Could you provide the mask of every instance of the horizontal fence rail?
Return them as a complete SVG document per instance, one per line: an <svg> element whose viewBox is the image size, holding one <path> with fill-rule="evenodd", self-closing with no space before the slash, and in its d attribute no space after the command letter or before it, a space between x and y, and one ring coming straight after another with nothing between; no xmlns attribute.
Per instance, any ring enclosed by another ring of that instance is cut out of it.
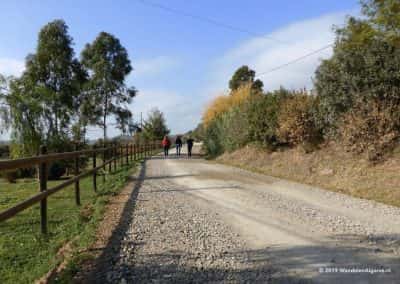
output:
<svg viewBox="0 0 400 284"><path fill-rule="evenodd" d="M122 166L127 165L131 162L146 158L156 151L160 149L162 143L154 142L146 144L132 144L118 145L114 144L109 147L96 148L85 150L78 150L71 152L48 154L46 147L42 146L40 150L40 155L33 157L0 161L0 171L4 171L15 170L21 168L38 167L39 193L34 195L10 208L0 212L0 222L6 221L22 211L40 202L41 230L42 233L47 233L47 198L53 194L71 185L75 184L75 199L76 205L80 206L80 186L79 181L84 178L89 176L93 176L93 189L97 192L97 178L99 170L106 170L106 165L111 173L113 167L116 172L118 163ZM47 188L48 174L48 169L51 162L62 160L70 160L74 158L74 176L67 180L49 189ZM82 173L79 172L79 159L82 155L92 159L92 168ZM96 162L98 154L102 154L102 164L98 166ZM105 174L103 174L103 183L105 180ZM107 154L109 159L106 160Z"/></svg>

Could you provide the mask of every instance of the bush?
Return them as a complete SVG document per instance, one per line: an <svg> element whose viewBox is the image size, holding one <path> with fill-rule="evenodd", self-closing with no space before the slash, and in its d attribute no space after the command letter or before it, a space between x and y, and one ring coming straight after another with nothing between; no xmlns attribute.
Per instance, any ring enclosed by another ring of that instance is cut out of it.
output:
<svg viewBox="0 0 400 284"><path fill-rule="evenodd" d="M266 146L276 146L278 141L276 134L276 130L278 126L277 118L281 102L289 95L289 91L282 88L281 89L264 95L256 95L251 97L248 103L246 112L248 117L249 139L253 142L258 142Z"/></svg>
<svg viewBox="0 0 400 284"><path fill-rule="evenodd" d="M9 154L10 150L8 145L0 145L0 159L5 159L9 158Z"/></svg>
<svg viewBox="0 0 400 284"><path fill-rule="evenodd" d="M7 182L12 183L16 183L17 177L18 179L18 174L16 170L8 170L10 171L5 171L1 173L1 177L5 179Z"/></svg>
<svg viewBox="0 0 400 284"><path fill-rule="evenodd" d="M315 121L315 110L318 104L318 99L314 96L308 95L304 93L298 93L284 100L281 105L278 115L278 122L277 135L280 142L286 143L292 146L301 145L308 149L310 145L316 145L320 143L322 139L322 134L321 129L318 128Z"/></svg>
<svg viewBox="0 0 400 284"><path fill-rule="evenodd" d="M229 96L225 95L219 96L212 101L207 107L203 115L202 119L204 127L206 127L215 119L221 115L227 112L234 107L238 107L246 103L252 94L253 92L251 84L246 84L231 92Z"/></svg>
<svg viewBox="0 0 400 284"><path fill-rule="evenodd" d="M245 106L244 105L240 107L234 107L228 112L222 115L221 120L221 139L224 150L228 151L232 151L237 149L247 144L249 140L249 131L247 115Z"/></svg>
<svg viewBox="0 0 400 284"><path fill-rule="evenodd" d="M400 105L392 102L382 102L374 100L358 101L353 109L346 113L343 117L340 124L339 131L341 138L346 150L358 154L365 153L370 161L378 161L382 159L386 153L390 152L397 145L400 134Z"/></svg>
<svg viewBox="0 0 400 284"><path fill-rule="evenodd" d="M54 161L50 166L48 170L48 179L51 180L56 180L58 179L65 174L67 170L67 166L66 162L62 161Z"/></svg>

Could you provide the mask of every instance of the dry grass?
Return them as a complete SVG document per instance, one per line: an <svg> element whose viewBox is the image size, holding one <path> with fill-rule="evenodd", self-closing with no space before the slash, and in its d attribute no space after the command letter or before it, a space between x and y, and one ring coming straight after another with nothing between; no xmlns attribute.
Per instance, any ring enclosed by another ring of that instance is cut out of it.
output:
<svg viewBox="0 0 400 284"><path fill-rule="evenodd" d="M278 177L294 180L299 182L318 186L330 190L335 191L400 207L400 178L398 173L400 172L400 149L394 153L392 157L384 162L377 164L373 164L362 158L356 158L350 154L344 152L340 146L333 144L326 145L321 149L310 153L306 153L300 148L289 149L284 151L270 152L255 146L248 146L234 152L225 154L216 159L220 162L240 167Z"/></svg>

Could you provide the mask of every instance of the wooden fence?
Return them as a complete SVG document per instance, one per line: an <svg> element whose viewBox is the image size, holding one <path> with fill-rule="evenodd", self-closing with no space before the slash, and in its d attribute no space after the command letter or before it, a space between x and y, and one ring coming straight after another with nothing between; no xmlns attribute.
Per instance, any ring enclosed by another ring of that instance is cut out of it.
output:
<svg viewBox="0 0 400 284"><path fill-rule="evenodd" d="M108 164L110 172L117 169L117 162L121 165L127 165L131 162L140 159L146 158L159 149L160 143L155 142L146 144L130 144L120 145L114 144L108 147L96 148L94 145L92 149L76 151L71 152L48 154L45 145L40 148L40 155L27 158L0 161L0 171L9 170L15 170L21 168L38 167L39 193L25 200L10 208L0 212L0 223L13 217L20 212L40 202L41 233L47 234L47 198L51 195L73 184L75 189L75 199L76 205L80 206L80 179L93 175L93 190L97 191L97 172L101 169L105 169ZM49 189L47 188L48 172L48 167L51 162L62 160L71 160L74 159L74 177L67 180ZM85 156L92 159L92 168L84 172L80 172L79 163L79 158ZM99 153L103 161L101 165L96 164ZM105 182L105 173L102 178Z"/></svg>

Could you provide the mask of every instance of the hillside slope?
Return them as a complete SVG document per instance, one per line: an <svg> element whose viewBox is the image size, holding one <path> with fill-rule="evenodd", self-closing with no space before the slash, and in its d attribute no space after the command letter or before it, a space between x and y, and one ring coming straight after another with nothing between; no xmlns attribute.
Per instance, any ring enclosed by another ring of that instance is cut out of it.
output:
<svg viewBox="0 0 400 284"><path fill-rule="evenodd" d="M217 158L218 162L240 167L278 177L285 178L321 187L331 190L362 198L374 200L391 205L400 206L400 155L396 152L393 157L380 164L374 165L362 158L356 158L349 154L344 152L336 145L332 144L310 153L305 153L302 149L298 148L281 151L271 152L256 146L248 146L230 153L226 153Z"/></svg>

